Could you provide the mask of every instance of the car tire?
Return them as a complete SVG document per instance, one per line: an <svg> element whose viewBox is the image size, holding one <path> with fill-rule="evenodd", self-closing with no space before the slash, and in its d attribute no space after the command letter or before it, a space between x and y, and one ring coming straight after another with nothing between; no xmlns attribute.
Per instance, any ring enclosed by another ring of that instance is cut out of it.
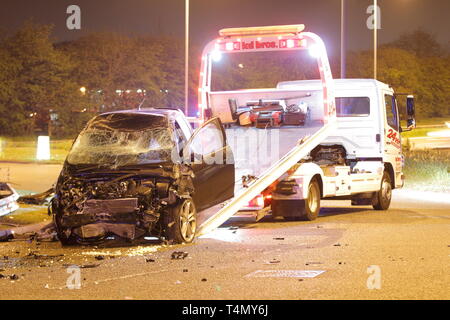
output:
<svg viewBox="0 0 450 320"><path fill-rule="evenodd" d="M375 193L373 199L373 208L376 210L388 210L389 207L391 202L392 196L392 185L390 176L388 172L384 170L384 172L381 183L380 190Z"/></svg>
<svg viewBox="0 0 450 320"><path fill-rule="evenodd" d="M54 221L57 237L60 242L63 246L67 246L76 244L77 242L74 238L72 234L68 237L67 236L65 231L67 230L63 228L62 228L58 218L59 217L55 216Z"/></svg>
<svg viewBox="0 0 450 320"><path fill-rule="evenodd" d="M53 221L58 239L63 246L72 245L76 243L71 235L68 238L65 231L68 229L64 229L61 224L61 214L59 210L58 206L56 202L57 201L54 197L49 204L48 209L48 214L53 217Z"/></svg>
<svg viewBox="0 0 450 320"><path fill-rule="evenodd" d="M197 229L197 213L195 205L192 199L188 198L186 199L182 199L176 206L169 208L169 209L166 215L165 224L165 233L166 239L175 243L190 243L194 240Z"/></svg>

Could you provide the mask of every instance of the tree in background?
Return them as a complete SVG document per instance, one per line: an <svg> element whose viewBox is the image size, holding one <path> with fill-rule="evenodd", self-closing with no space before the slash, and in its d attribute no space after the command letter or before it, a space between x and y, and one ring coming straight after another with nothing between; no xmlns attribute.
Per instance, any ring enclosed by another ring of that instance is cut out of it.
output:
<svg viewBox="0 0 450 320"><path fill-rule="evenodd" d="M57 47L72 59L76 65L73 71L73 79L87 88L88 92L96 97L96 104L95 111L103 111L136 108L143 100L144 94L137 94L145 91L145 106L183 108L184 102L184 68L183 43L180 39L143 37L129 37L115 33L94 33L71 42L61 44ZM194 88L195 75L191 72L191 87Z"/></svg>
<svg viewBox="0 0 450 320"><path fill-rule="evenodd" d="M63 115L68 110L82 104L82 98L79 94L76 83L70 79L71 70L74 66L69 58L62 53L55 49L50 37L52 26L40 25L28 22L14 34L1 40L1 48L6 59L0 68L6 73L0 72L5 79L1 82L8 87L7 96L3 93L0 103L2 118L2 125L0 129L2 134L31 134L37 131L47 132L49 120L49 115L52 110Z"/></svg>
<svg viewBox="0 0 450 320"><path fill-rule="evenodd" d="M99 112L113 110L136 108L145 99L144 107L159 107L184 108L184 41L176 38L131 37L116 33L92 33L74 41L54 44L51 38L51 26L39 25L28 22L14 34L0 37L0 135L28 135L47 130L47 123L51 124L51 134L59 136L75 136L88 119ZM449 94L450 58L448 50L444 50L432 35L420 30L401 36L398 40L379 48L379 80L388 83L397 91L416 94L418 117L445 116L450 114ZM231 59L225 59L215 66L224 72L214 72L213 86L218 85L217 90L223 90L250 87L274 87L279 81L318 78L317 69L308 55L300 59L298 52L267 56L263 54L235 56ZM348 76L355 78L372 78L372 51L349 52ZM196 109L198 81L201 49L191 44L191 60L189 86L190 106ZM333 72L335 72L339 62L331 60ZM49 122L50 114L58 118ZM399 104L403 103L405 99L399 99Z"/></svg>
<svg viewBox="0 0 450 320"><path fill-rule="evenodd" d="M416 98L416 109L419 117L437 117L450 115L450 106L448 102L450 98L449 84L450 74L449 64L450 56L435 39L432 35L419 30L401 36L398 40L380 47L378 53L378 79L392 86L396 92L413 93ZM372 64L373 60L373 51L363 51L359 52L350 52L348 59L348 76L354 78L371 78L373 74ZM398 99L400 110L404 111L404 99Z"/></svg>

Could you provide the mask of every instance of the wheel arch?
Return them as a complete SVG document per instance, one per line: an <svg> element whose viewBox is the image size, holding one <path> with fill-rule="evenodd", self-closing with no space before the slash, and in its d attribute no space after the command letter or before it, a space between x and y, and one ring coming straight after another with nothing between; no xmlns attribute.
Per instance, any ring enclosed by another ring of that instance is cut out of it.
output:
<svg viewBox="0 0 450 320"><path fill-rule="evenodd" d="M384 170L388 172L388 173L390 177L392 190L393 188L394 190L396 185L395 180L395 175L393 167L391 163L387 162L385 163L384 164Z"/></svg>
<svg viewBox="0 0 450 320"><path fill-rule="evenodd" d="M323 186L322 170L317 164L313 163L302 163L296 171L293 176L295 178L300 178L302 186L302 192L303 199L306 199L308 195L308 186L314 178L318 180L321 196L322 198L324 193Z"/></svg>
<svg viewBox="0 0 450 320"><path fill-rule="evenodd" d="M322 198L324 194L323 191L323 180L321 175L317 173L318 174L316 174L311 178L310 183L315 180L317 180L318 184L319 184L320 194L321 198Z"/></svg>

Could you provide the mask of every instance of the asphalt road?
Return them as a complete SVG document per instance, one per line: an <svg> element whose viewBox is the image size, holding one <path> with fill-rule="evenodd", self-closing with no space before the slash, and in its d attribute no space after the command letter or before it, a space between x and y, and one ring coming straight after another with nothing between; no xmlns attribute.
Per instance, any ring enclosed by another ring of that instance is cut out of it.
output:
<svg viewBox="0 0 450 320"><path fill-rule="evenodd" d="M189 245L166 246L154 239L140 245L112 244L105 248L79 247L62 248L58 242L40 242L17 241L0 244L0 275L0 299L302 299L450 299L450 200L443 195L399 190L394 193L392 208L386 212L374 211L369 207L351 207L347 201L325 201L320 216L315 222L295 222L275 221L269 216L256 224L253 215L235 216L219 229ZM29 191L56 179L58 172L54 167L43 166L38 171L47 172L48 177L36 181L28 171L35 167L10 170L20 185L28 179ZM174 252L186 252L187 256L176 259L171 258ZM81 266L81 269L72 269L72 265ZM11 280L11 275L16 275L19 279Z"/></svg>

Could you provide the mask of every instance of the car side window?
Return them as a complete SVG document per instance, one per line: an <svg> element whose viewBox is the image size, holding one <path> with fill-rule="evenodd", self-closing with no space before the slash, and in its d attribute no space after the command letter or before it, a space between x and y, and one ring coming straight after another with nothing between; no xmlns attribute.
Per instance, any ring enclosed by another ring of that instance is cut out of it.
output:
<svg viewBox="0 0 450 320"><path fill-rule="evenodd" d="M223 135L221 128L218 128L216 122L211 122L199 130L196 135L193 139L190 147L193 152L197 154L203 155L207 155L219 150L223 149L225 143Z"/></svg>
<svg viewBox="0 0 450 320"><path fill-rule="evenodd" d="M385 105L387 121L388 125L393 128L397 131L399 131L399 125L397 109L396 102L395 98L391 95L387 94L385 96Z"/></svg>

